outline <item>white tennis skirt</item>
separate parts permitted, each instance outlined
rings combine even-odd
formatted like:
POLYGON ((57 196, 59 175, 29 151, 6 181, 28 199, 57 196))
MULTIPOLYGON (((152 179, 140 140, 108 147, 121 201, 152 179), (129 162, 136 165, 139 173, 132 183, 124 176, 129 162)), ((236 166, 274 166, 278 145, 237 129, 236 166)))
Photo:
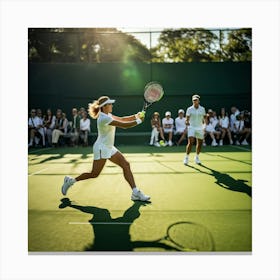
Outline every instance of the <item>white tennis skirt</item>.
POLYGON ((110 158, 119 151, 115 146, 112 146, 112 148, 109 148, 101 144, 95 143, 93 146, 94 161, 95 160, 104 159, 108 159, 110 158))

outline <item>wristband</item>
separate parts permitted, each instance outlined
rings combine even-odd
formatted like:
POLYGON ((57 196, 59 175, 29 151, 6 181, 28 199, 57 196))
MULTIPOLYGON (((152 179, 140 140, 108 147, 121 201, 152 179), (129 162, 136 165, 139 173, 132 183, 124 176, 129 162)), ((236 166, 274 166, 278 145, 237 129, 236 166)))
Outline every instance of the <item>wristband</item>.
POLYGON ((136 118, 136 121, 137 125, 142 123, 142 120, 140 118, 136 118))

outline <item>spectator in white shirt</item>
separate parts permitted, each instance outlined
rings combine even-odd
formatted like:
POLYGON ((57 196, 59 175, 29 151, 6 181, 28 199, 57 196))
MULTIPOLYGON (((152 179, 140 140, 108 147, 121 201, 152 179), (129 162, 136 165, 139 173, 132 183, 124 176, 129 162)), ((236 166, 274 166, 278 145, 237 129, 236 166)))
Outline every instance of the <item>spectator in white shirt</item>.
POLYGON ((45 141, 45 135, 44 122, 42 114, 42 110, 41 109, 37 109, 37 113, 38 121, 39 124, 38 125, 37 131, 39 132, 40 136, 41 140, 42 138, 42 144, 44 148, 46 144, 45 141))
POLYGON ((238 117, 238 123, 237 120, 235 125, 236 127, 236 137, 237 135, 236 145, 240 145, 241 142, 241 145, 249 145, 249 143, 247 141, 248 139, 251 135, 251 116, 249 112, 247 111, 242 111, 238 117), (244 141, 241 141, 242 140, 244 141))
POLYGON ((165 134, 167 134, 168 138, 168 145, 171 146, 173 145, 172 140, 173 135, 174 121, 172 117, 171 119, 171 113, 172 112, 168 111, 165 113, 165 117, 162 121, 162 125, 164 133, 165 134))
MULTIPOLYGON (((40 135, 39 131, 38 130, 40 127, 40 120, 36 115, 36 110, 34 109, 33 108, 30 112, 30 118, 28 119, 28 123, 29 135, 30 139, 29 142, 28 147, 32 147, 35 141, 35 137, 37 137, 37 140, 40 135)), ((35 144, 38 144, 39 140, 38 142, 35 144)))
POLYGON ((233 131, 234 131, 234 123, 235 123, 237 119, 236 118, 240 113, 240 111, 234 106, 231 107, 230 123, 230 130, 233 131))
POLYGON ((80 138, 81 138, 83 142, 83 146, 88 146, 88 134, 90 131, 90 119, 89 119, 86 111, 82 112, 82 119, 80 121, 80 132, 79 130, 80 138))
POLYGON ((177 145, 178 147, 181 143, 186 137, 187 133, 186 118, 184 116, 185 113, 183 109, 179 109, 178 112, 178 116, 175 120, 175 133, 174 133, 177 139, 180 139, 177 141, 177 145))
POLYGON ((221 114, 219 118, 219 125, 221 129, 222 135, 221 133, 221 138, 219 144, 221 147, 223 144, 223 140, 226 134, 227 134, 229 141, 231 145, 233 144, 231 132, 230 128, 229 119, 225 110, 225 108, 221 108, 221 114))
POLYGON ((214 129, 214 127, 210 121, 210 118, 208 114, 206 118, 205 117, 204 132, 204 145, 206 145, 205 140, 206 136, 209 134, 212 140, 211 146, 216 146, 218 145, 216 141, 216 139, 218 140, 220 136, 221 132, 214 129))

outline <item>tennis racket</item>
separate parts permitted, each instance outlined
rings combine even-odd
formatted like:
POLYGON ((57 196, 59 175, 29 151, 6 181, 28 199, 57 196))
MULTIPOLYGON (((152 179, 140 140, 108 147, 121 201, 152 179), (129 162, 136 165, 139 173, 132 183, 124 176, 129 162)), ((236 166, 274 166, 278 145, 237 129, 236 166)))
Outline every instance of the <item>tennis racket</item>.
POLYGON ((144 103, 142 111, 146 112, 147 108, 153 104, 153 103, 158 101, 163 97, 164 93, 163 87, 157 82, 153 81, 147 84, 144 89, 144 103))
POLYGON ((184 222, 178 222, 173 224, 168 227, 166 236, 156 241, 157 242, 162 242, 172 247, 177 250, 187 252, 204 252, 215 251, 215 246, 213 238, 211 234, 207 228, 202 225, 195 223, 186 221, 184 222))

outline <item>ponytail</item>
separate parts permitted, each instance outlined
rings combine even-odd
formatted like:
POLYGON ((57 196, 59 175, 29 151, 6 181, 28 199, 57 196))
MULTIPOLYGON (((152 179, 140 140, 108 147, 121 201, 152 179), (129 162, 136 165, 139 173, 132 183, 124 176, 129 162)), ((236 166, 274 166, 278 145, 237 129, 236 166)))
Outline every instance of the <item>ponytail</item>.
POLYGON ((97 119, 99 115, 100 111, 99 104, 98 100, 95 100, 93 103, 89 103, 88 106, 88 112, 90 116, 94 119, 97 119))
POLYGON ((101 96, 97 101, 96 99, 93 103, 89 103, 88 106, 88 112, 90 116, 94 119, 97 119, 101 110, 100 105, 101 104, 105 101, 109 99, 109 97, 107 96, 101 96))

